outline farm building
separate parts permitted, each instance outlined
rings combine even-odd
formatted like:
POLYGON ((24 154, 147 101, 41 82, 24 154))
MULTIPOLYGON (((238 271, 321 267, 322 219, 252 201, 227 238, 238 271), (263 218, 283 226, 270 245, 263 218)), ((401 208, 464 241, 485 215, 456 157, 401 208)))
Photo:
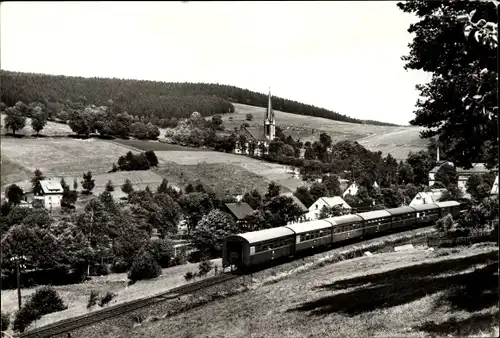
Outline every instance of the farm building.
POLYGON ((244 154, 248 155, 252 153, 257 156, 261 156, 263 153, 267 153, 269 148, 269 143, 275 138, 276 132, 276 123, 274 113, 272 109, 272 97, 269 89, 268 104, 266 115, 264 119, 264 123, 262 127, 242 127, 239 133, 239 139, 237 140, 234 152, 238 154, 244 154))
POLYGON ((254 212, 254 210, 248 204, 244 202, 243 203, 239 202, 241 203, 225 203, 226 208, 226 212, 233 216, 234 220, 237 222, 242 222, 246 216, 247 216, 254 212))
POLYGON ((50 210, 51 209, 60 207, 63 194, 63 189, 59 181, 52 179, 45 179, 47 180, 42 180, 37 183, 33 190, 34 195, 33 200, 33 205, 39 203, 45 208, 50 210))
POLYGON ((308 208, 308 212, 306 215, 306 220, 311 221, 319 219, 320 212, 323 207, 330 207, 338 206, 344 209, 352 210, 351 206, 344 201, 342 197, 338 196, 333 197, 321 197, 308 208))

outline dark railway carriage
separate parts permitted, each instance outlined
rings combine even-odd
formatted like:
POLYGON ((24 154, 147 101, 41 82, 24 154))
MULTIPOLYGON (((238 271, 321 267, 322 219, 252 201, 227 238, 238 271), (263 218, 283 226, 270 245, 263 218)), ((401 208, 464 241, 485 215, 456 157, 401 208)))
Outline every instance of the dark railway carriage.
POLYGON ((375 211, 371 211, 358 214, 363 220, 363 235, 369 235, 374 234, 380 232, 384 232, 389 230, 391 226, 391 214, 384 210, 377 210, 375 211))
POLYGON ((414 208, 407 206, 402 207, 389 209, 385 210, 392 215, 392 223, 391 228, 394 229, 403 228, 412 226, 416 224, 416 211, 414 208))
POLYGON ((333 225, 327 221, 323 219, 324 220, 318 220, 295 224, 285 226, 295 232, 296 237, 295 240, 295 251, 297 252, 303 250, 314 248, 320 246, 324 246, 328 245, 332 243, 332 229, 333 225))
POLYGON ((440 208, 440 217, 443 217, 449 214, 455 219, 457 219, 460 215, 461 207, 460 203, 459 203, 455 201, 446 201, 442 202, 438 202, 434 203, 440 208))
POLYGON ((294 253, 295 233, 290 229, 286 227, 277 227, 258 231, 229 236, 225 242, 223 250, 223 267, 235 265, 239 268, 252 266, 278 258, 290 255, 294 253))
POLYGON ((329 218, 324 220, 328 222, 333 224, 333 243, 353 238, 362 236, 362 223, 363 219, 359 216, 355 214, 349 214, 351 215, 346 215, 329 218))
POLYGON ((414 208, 416 212, 416 225, 419 226, 425 224, 431 223, 437 221, 440 217, 440 209, 437 204, 430 203, 428 204, 423 204, 413 205, 412 208, 414 208))

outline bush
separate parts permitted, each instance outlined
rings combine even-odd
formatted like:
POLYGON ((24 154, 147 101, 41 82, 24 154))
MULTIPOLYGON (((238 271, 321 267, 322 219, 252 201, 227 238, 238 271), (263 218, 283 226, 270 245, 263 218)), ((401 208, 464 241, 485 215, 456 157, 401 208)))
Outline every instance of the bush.
POLYGON ((10 324, 10 314, 8 313, 1 312, 1 331, 6 331, 8 328, 10 324))
POLYGON ((213 266, 212 262, 209 260, 205 260, 201 261, 198 267, 199 271, 198 274, 200 277, 204 276, 209 272, 212 270, 213 266))
POLYGON ((189 271, 189 272, 186 273, 184 277, 186 281, 189 281, 193 279, 196 275, 195 273, 189 271))
POLYGON ((169 241, 157 239, 147 243, 144 249, 148 251, 153 257, 158 264, 163 268, 169 267, 171 261, 173 256, 174 250, 172 245, 169 241))
POLYGON ((157 166, 158 164, 158 160, 156 156, 156 155, 153 150, 149 150, 145 152, 145 155, 147 159, 151 166, 157 166))
POLYGON ((140 250, 143 251, 139 253, 134 260, 134 261, 128 275, 128 278, 135 282, 139 280, 150 279, 158 277, 161 273, 161 268, 156 261, 153 256, 149 252, 140 250))
POLYGON ((67 307, 55 289, 50 286, 44 286, 31 295, 27 302, 25 304, 17 313, 13 324, 15 331, 23 332, 32 322, 39 319, 44 315, 51 313, 65 310, 67 307))
POLYGON ((93 307, 97 304, 98 296, 98 292, 95 291, 91 291, 88 302, 87 307, 87 309, 91 309, 93 307))
POLYGON ((108 304, 108 303, 117 295, 113 293, 108 291, 103 297, 102 296, 99 302, 99 305, 102 307, 108 304))
POLYGON ((436 230, 441 233, 447 233, 453 229, 455 223, 451 215, 449 214, 439 219, 436 223, 436 230))

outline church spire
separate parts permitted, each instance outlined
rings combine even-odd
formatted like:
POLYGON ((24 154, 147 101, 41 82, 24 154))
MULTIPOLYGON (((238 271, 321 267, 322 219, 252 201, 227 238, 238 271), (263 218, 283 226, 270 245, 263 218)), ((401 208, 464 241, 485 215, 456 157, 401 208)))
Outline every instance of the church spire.
POLYGON ((271 92, 269 87, 268 102, 267 112, 266 114, 264 124, 264 135, 267 140, 271 141, 274 139, 275 135, 275 120, 274 113, 272 109, 272 97, 271 92))
POLYGON ((270 86, 269 88, 268 101, 267 118, 268 120, 273 121, 274 119, 274 114, 272 110, 272 99, 271 101, 272 95, 271 96, 270 86))

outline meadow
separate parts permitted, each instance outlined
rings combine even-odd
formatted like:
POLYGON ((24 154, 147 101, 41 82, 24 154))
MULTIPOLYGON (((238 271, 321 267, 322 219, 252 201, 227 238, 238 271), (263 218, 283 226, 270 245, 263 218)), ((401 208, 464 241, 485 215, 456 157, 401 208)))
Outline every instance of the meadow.
POLYGON ((387 337, 456 336, 498 336, 498 274, 498 255, 494 244, 482 244, 469 248, 440 249, 429 251, 423 248, 406 251, 376 254, 327 265, 274 282, 252 288, 246 292, 225 298, 220 298, 202 306, 165 318, 145 323, 126 333, 130 337, 192 337, 196 336, 213 337, 356 337, 379 336, 387 337))
POLYGON ((200 163, 213 164, 220 164, 230 169, 221 176, 221 179, 241 180, 243 181, 251 179, 252 175, 242 175, 236 176, 236 173, 241 171, 234 168, 239 167, 262 178, 267 182, 274 181, 284 187, 283 191, 288 190, 294 191, 297 187, 306 184, 301 179, 293 177, 292 173, 288 166, 261 161, 250 157, 227 153, 208 151, 187 152, 183 151, 157 151, 156 154, 158 158, 164 161, 169 161, 184 165, 196 165, 200 163), (222 177, 226 175, 233 177, 222 177))
MULTIPOLYGON (((357 124, 301 115, 287 113, 275 110, 276 125, 281 127, 285 135, 289 135, 304 142, 308 141, 312 142, 318 140, 321 132, 324 132, 331 136, 334 143, 345 140, 356 141, 373 151, 381 151, 385 155, 389 152, 398 159, 405 159, 410 150, 415 151, 426 149, 427 141, 420 138, 419 133, 423 129, 419 127, 407 126, 396 127, 392 126, 381 126, 365 124, 357 124)), ((265 108, 257 107, 241 104, 233 103, 236 112, 222 116, 226 130, 232 130, 237 127, 246 122, 252 127, 261 126, 263 122, 266 110, 265 108), (253 121, 246 121, 246 116, 250 112, 253 116, 253 121), (231 116, 233 121, 228 121, 231 116)))
MULTIPOLYGON (((68 125, 61 123, 54 122, 48 121, 45 127, 40 133, 41 136, 49 136, 47 137, 56 136, 62 136, 73 135, 75 134, 68 125)), ((31 119, 27 118, 26 122, 26 126, 22 129, 16 132, 16 134, 27 136, 33 135, 35 137, 36 133, 31 127, 31 119)), ((2 113, 0 117, 1 119, 1 125, 2 127, 0 131, 0 135, 4 135, 13 131, 7 130, 3 127, 5 126, 4 122, 6 115, 2 113)))

